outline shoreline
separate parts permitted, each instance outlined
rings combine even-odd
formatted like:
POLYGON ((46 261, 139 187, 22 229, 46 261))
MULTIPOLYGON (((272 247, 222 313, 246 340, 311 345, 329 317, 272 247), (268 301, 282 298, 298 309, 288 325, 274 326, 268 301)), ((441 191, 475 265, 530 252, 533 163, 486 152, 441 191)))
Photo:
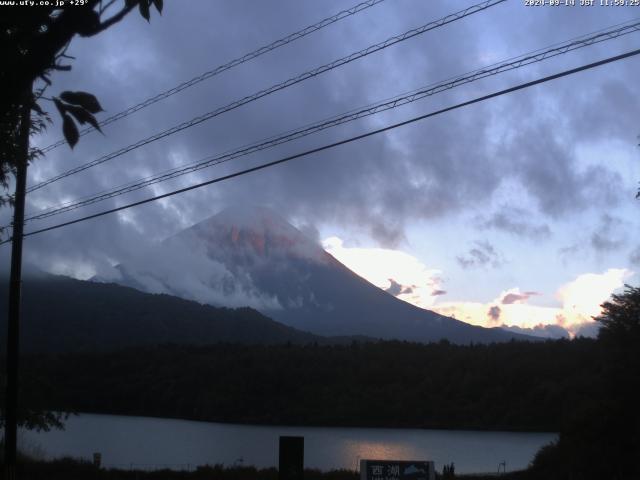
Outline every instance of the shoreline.
MULTIPOLYGON (((71 457, 64 457, 56 459, 46 460, 23 459, 19 467, 23 474, 29 474, 29 478, 33 480, 48 479, 54 480, 61 479, 69 480, 91 478, 105 480, 138 479, 157 479, 195 480, 214 478, 220 480, 279 480, 278 468, 260 468, 248 465, 239 466, 209 465, 195 465, 183 470, 173 470, 165 467, 156 469, 134 468, 137 464, 131 464, 131 468, 123 468, 97 467, 89 461, 71 457)), ((357 470, 342 469, 322 470, 310 468, 304 468, 304 480, 360 480, 360 474, 357 470)), ((529 470, 516 470, 511 472, 500 474, 490 472, 478 473, 466 473, 456 474, 455 478, 473 480, 487 480, 499 477, 505 480, 535 480, 529 470)), ((442 474, 436 471, 436 479, 442 479, 442 474)))
POLYGON ((118 417, 141 418, 175 421, 181 421, 224 425, 228 426, 255 427, 266 427, 272 428, 276 427, 289 428, 315 428, 319 429, 326 428, 331 429, 348 428, 352 429, 403 430, 458 432, 491 433, 510 433, 535 434, 558 435, 559 432, 545 430, 502 428, 476 428, 432 426, 397 426, 383 424, 379 425, 347 424, 329 424, 315 423, 312 421, 305 423, 293 423, 289 424, 276 422, 258 422, 235 420, 212 420, 190 417, 183 417, 148 415, 133 413, 122 413, 98 411, 84 411, 82 412, 69 412, 69 417, 85 415, 97 415, 118 417))

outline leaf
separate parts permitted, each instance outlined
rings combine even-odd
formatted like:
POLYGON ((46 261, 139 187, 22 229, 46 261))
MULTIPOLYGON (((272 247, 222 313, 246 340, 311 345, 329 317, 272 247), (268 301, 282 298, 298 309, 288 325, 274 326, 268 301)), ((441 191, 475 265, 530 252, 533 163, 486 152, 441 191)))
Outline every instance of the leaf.
POLYGON ((61 102, 58 98, 54 97, 53 100, 54 104, 59 112, 61 116, 65 117, 64 116, 66 112, 67 108, 67 106, 61 102))
POLYGON ((69 105, 67 108, 68 112, 81 124, 89 123, 89 124, 102 133, 102 132, 97 121, 93 115, 82 107, 69 105))
POLYGON ((65 137, 71 148, 72 148, 78 143, 79 135, 77 127, 69 115, 65 114, 63 117, 63 133, 65 137))
POLYGON ((149 7, 150 3, 148 2, 151 0, 140 0, 139 7, 140 12, 143 17, 148 21, 150 21, 150 11, 149 7))
POLYGON ((65 91, 60 94, 60 98, 66 102, 74 105, 78 105, 82 107, 86 110, 93 114, 103 111, 102 107, 95 96, 89 93, 80 91, 73 92, 69 91, 65 91))
POLYGON ((47 115, 45 113, 39 105, 34 101, 31 106, 32 110, 36 111, 39 115, 43 116, 47 115))
POLYGON ((88 121, 87 117, 92 114, 78 106, 68 105, 66 107, 68 111, 76 120, 78 122, 83 126, 88 121))
POLYGON ((163 5, 163 0, 153 0, 153 4, 154 4, 157 10, 160 14, 162 13, 163 5))

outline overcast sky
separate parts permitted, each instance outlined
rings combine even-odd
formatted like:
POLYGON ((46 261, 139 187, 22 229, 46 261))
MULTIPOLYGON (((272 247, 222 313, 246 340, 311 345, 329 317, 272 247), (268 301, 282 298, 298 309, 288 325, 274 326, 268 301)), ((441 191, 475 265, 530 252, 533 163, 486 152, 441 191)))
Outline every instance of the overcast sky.
MULTIPOLYGON (((268 205, 319 240, 329 252, 374 283, 408 301, 481 325, 560 325, 574 332, 598 310, 598 305, 625 282, 637 285, 640 268, 640 201, 633 199, 640 179, 640 96, 637 90, 640 56, 471 106, 287 164, 117 214, 32 237, 25 242, 25 260, 50 271, 86 278, 119 261, 130 246, 159 241, 233 204, 268 205)), ((28 213, 116 186, 519 55, 639 17, 638 7, 527 7, 522 0, 510 1, 343 66, 34 192, 28 200, 28 213)), ((357 3, 330 0, 224 1, 167 1, 161 18, 155 11, 149 24, 136 13, 95 39, 75 39, 67 53, 76 57, 72 71, 53 75, 52 96, 64 90, 87 90, 97 95, 106 111, 102 118, 357 3)), ((84 137, 73 151, 64 145, 30 167, 30 185, 303 72, 473 4, 469 1, 386 0, 382 3, 198 85, 112 125, 84 137)), ((394 110, 77 211, 26 225, 28 231, 191 184, 360 133, 523 82, 640 47, 638 32, 544 62, 466 85, 394 110)), ((57 120, 36 143, 43 147, 60 138, 60 126, 57 120)), ((3 209, 0 219, 7 223, 10 211, 3 209)), ((7 265, 7 247, 2 247, 2 261, 7 265)))

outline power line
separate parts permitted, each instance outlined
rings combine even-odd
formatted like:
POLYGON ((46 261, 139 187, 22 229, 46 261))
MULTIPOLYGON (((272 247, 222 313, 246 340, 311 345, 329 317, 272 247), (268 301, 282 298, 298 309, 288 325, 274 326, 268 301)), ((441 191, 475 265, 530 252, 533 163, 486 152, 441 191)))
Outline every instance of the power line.
POLYGON ((27 189, 28 194, 54 182, 108 161, 143 146, 196 125, 246 104, 309 79, 396 44, 484 10, 506 1, 507 0, 485 0, 485 1, 444 17, 440 19, 390 38, 384 41, 294 77, 207 113, 180 124, 92 161, 69 170, 33 186, 27 189))
POLYGON ((268 142, 272 142, 306 130, 310 128, 318 128, 323 124, 370 109, 379 107, 384 103, 396 102, 410 96, 421 93, 421 90, 428 89, 450 82, 458 82, 466 79, 470 82, 483 77, 474 78, 476 74, 488 76, 512 69, 538 62, 573 50, 619 37, 639 30, 639 18, 614 25, 558 43, 488 65, 480 69, 446 79, 437 83, 392 97, 331 117, 321 121, 308 124, 298 128, 245 145, 235 150, 230 150, 216 157, 207 158, 171 169, 140 179, 127 182, 117 187, 42 209, 38 214, 31 216, 27 220, 47 218, 49 213, 61 213, 120 194, 136 190, 138 185, 144 184, 140 188, 220 163, 216 161, 222 158, 268 142), (121 191, 127 187, 131 187, 126 192, 121 191), (501 72, 495 71, 499 67, 501 72), (168 174, 172 177, 165 178, 168 174), (105 194, 109 197, 102 198, 105 194))
MULTIPOLYGON (((366 138, 451 111, 517 91, 570 75, 634 56, 640 54, 640 48, 629 52, 558 73, 512 87, 432 112, 346 139, 289 156, 270 162, 183 188, 94 214, 26 233, 24 237, 30 236, 53 230, 127 209, 220 182, 247 174, 303 157, 330 149, 366 138)), ((0 245, 10 242, 11 238, 0 243, 0 245)))
POLYGON ((48 209, 27 217, 25 221, 39 220, 70 211, 143 188, 237 158, 301 138, 320 131, 417 101, 423 98, 484 78, 532 64, 588 46, 635 32, 640 31, 640 20, 634 20, 635 23, 620 24, 608 30, 601 30, 596 33, 582 36, 580 40, 570 40, 545 49, 541 49, 501 62, 437 83, 364 107, 260 141, 186 165, 178 167, 95 194, 48 209))
MULTIPOLYGON (((230 69, 254 59, 276 49, 286 45, 350 16, 354 15, 386 0, 368 0, 320 21, 253 51, 216 67, 170 89, 160 93, 109 117, 98 124, 102 127, 117 121, 162 100, 174 95, 190 87, 230 69)), ((63 138, 56 142, 43 148, 41 152, 46 153, 66 143, 63 138)), ((96 130, 92 127, 87 127, 78 132, 81 136, 96 130)))

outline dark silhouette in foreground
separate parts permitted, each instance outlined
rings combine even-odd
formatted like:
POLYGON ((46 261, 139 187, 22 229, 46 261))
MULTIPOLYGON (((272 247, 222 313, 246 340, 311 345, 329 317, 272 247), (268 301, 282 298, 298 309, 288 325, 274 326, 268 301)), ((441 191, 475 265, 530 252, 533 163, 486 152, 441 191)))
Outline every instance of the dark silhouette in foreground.
POLYGON ((205 346, 172 345, 139 347, 110 352, 33 355, 24 357, 25 399, 53 410, 180 418, 195 420, 258 424, 270 424, 549 431, 558 431, 575 406, 588 404, 598 393, 598 357, 594 339, 528 343, 517 342, 488 345, 458 346, 445 342, 426 345, 404 342, 353 343, 349 345, 290 344, 272 345, 221 344, 205 346))
POLYGON ((537 454, 531 471, 540 478, 553 479, 600 479, 623 480, 640 478, 640 413, 637 394, 640 389, 640 288, 627 286, 624 293, 612 296, 611 300, 603 304, 603 313, 597 320, 602 324, 597 343, 601 366, 598 394, 591 402, 577 404, 561 433, 558 443, 544 448, 537 454))

